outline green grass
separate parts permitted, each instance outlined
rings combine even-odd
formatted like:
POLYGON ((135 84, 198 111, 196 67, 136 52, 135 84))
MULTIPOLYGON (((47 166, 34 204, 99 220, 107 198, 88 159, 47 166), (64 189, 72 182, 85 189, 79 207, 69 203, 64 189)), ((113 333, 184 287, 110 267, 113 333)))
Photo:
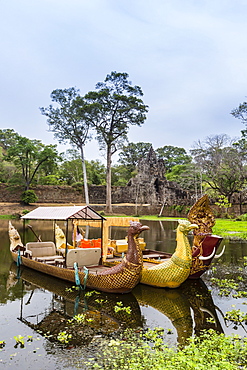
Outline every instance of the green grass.
POLYGON ((10 215, 0 215, 0 219, 12 219, 16 218, 16 216, 10 215))
POLYGON ((246 240, 247 238, 247 221, 237 221, 229 219, 216 219, 216 223, 214 227, 213 228, 213 233, 221 236, 227 239, 241 240, 242 239, 246 240))
MULTIPOLYGON (((214 227, 213 228, 213 233, 223 237, 226 239, 237 240, 247 240, 247 221, 239 221, 232 219, 216 219, 216 222, 214 227)), ((179 219, 179 217, 162 217, 146 215, 144 216, 140 216, 141 221, 142 220, 149 220, 156 221, 154 220, 165 221, 172 220, 174 221, 179 219)), ((181 219, 183 219, 182 216, 181 219)))

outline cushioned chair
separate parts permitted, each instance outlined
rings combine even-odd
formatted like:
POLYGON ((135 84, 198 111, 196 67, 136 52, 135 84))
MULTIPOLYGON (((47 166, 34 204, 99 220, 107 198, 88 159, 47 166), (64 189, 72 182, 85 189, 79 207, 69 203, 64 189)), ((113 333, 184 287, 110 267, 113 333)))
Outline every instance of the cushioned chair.
POLYGON ((66 259, 66 266, 69 268, 75 267, 74 266, 75 261, 78 265, 78 267, 97 265, 98 265, 101 257, 101 248, 87 248, 89 249, 83 248, 75 248, 77 249, 72 249, 68 250, 67 256, 66 259))
POLYGON ((59 256, 56 252, 56 248, 54 243, 52 242, 28 242, 26 245, 26 250, 24 254, 24 256, 32 259, 35 259, 41 262, 55 262, 55 259, 63 259, 63 256, 59 256))

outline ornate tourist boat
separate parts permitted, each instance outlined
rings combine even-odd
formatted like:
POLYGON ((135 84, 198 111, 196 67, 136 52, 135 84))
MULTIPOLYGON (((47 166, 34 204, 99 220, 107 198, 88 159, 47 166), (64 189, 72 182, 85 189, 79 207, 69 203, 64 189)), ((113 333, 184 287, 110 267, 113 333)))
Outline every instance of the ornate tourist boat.
MULTIPOLYGON (((187 278, 190 272, 192 261, 192 257, 191 248, 187 236, 189 231, 198 227, 196 224, 193 224, 186 220, 179 220, 179 224, 177 228, 177 246, 173 255, 168 260, 167 258, 162 262, 158 264, 150 262, 144 262, 141 277, 141 283, 158 287, 163 287, 176 288, 182 284, 187 278)), ((105 260, 105 265, 111 266, 115 264, 116 267, 121 259, 109 258, 105 260)), ((62 237, 61 238, 62 231, 56 228, 56 238, 58 247, 61 243, 62 237)), ((136 238, 136 243, 139 243, 139 238, 136 238)), ((121 223, 124 223, 123 219, 121 223)), ((128 254, 128 247, 127 252, 128 254)))
MULTIPOLYGON (((25 220, 49 220, 56 221, 61 220, 66 221, 66 232, 65 255, 59 254, 54 243, 55 242, 30 242, 23 245, 18 231, 9 222, 9 228, 10 248, 13 259, 18 265, 22 265, 41 272, 67 281, 74 282, 78 285, 106 292, 117 293, 126 293, 131 291, 140 280, 140 276, 142 268, 142 253, 136 241, 137 236, 143 231, 150 229, 146 226, 142 226, 140 223, 134 222, 129 226, 128 235, 129 244, 127 252, 121 263, 110 268, 102 265, 102 248, 97 247, 88 249, 78 248, 68 249, 67 243, 68 227, 68 222, 71 221, 81 219, 98 222, 102 225, 105 219, 89 206, 73 206, 71 207, 39 207, 26 215, 22 216, 25 225, 25 220)), ((103 228, 101 226, 101 234, 103 228)))

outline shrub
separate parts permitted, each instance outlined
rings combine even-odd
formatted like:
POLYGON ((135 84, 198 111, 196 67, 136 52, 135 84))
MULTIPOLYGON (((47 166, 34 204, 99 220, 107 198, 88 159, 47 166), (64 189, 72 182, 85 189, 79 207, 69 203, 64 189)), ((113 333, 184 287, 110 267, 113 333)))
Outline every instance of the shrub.
POLYGON ((184 205, 175 205, 174 208, 177 212, 182 213, 184 209, 184 205))
POLYGON ((28 205, 28 204, 37 202, 38 198, 33 190, 27 190, 23 192, 21 196, 21 200, 23 203, 28 205))
POLYGON ((247 221, 247 213, 240 215, 235 219, 238 221, 247 221))
POLYGON ((59 176, 53 175, 46 175, 48 176, 44 176, 40 177, 39 182, 40 185, 59 185, 61 183, 58 177, 59 176))
POLYGON ((81 182, 75 182, 77 183, 73 183, 71 186, 78 191, 78 190, 82 191, 83 183, 81 182))

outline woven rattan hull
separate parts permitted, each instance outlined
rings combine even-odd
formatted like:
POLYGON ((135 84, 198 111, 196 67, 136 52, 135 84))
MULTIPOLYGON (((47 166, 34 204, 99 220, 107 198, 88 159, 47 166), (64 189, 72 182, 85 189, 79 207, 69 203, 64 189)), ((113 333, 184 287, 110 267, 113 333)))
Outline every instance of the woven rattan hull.
MULTIPOLYGON (((126 261, 121 264, 103 272, 99 273, 91 273, 89 272, 87 280, 86 285, 89 288, 111 293, 127 293, 131 291, 138 283, 140 279, 140 275, 142 267, 141 265, 135 265, 127 261, 126 261)), ((21 256, 21 264, 25 266, 48 275, 68 281, 74 283, 75 281, 75 273, 74 269, 70 269, 62 267, 51 265, 21 256)), ((83 286, 84 280, 85 274, 83 271, 79 271, 79 275, 80 281, 83 286)), ((17 263, 18 254, 14 252, 11 252, 13 260, 17 263)))
MULTIPOLYGON (((193 247, 192 254, 192 266, 189 274, 188 279, 199 279, 204 272, 208 270, 214 257, 207 260, 200 260, 199 257, 204 256, 206 257, 211 255, 214 249, 215 251, 215 255, 223 239, 222 237, 215 235, 207 235, 203 241, 200 247, 193 247)), ((147 263, 158 264, 159 266, 162 262, 157 259, 147 258, 148 255, 143 255, 143 261, 147 263)), ((171 258, 172 254, 166 253, 165 258, 171 258)), ((154 251, 150 251, 150 253, 161 253, 154 251)), ((162 259, 165 257, 161 254, 160 257, 162 259)))
POLYGON ((161 287, 176 288, 180 286, 189 276, 190 272, 191 263, 181 260, 174 255, 170 259, 162 263, 156 265, 149 268, 144 266, 142 271, 140 283, 156 287, 161 287))

